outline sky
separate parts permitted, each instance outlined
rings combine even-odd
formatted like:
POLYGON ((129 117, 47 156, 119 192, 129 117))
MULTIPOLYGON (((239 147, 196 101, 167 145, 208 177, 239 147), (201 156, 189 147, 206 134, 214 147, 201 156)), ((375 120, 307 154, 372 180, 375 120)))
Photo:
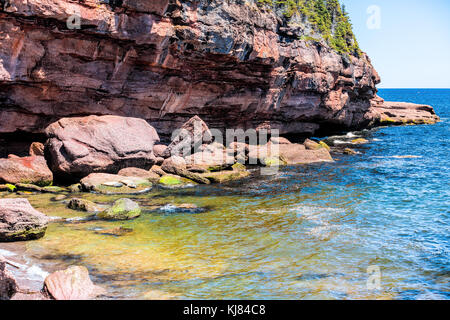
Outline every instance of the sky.
POLYGON ((382 80, 378 88, 450 88, 450 0, 341 0, 349 13, 354 27, 354 31, 359 42, 361 49, 367 53, 371 59, 382 80))

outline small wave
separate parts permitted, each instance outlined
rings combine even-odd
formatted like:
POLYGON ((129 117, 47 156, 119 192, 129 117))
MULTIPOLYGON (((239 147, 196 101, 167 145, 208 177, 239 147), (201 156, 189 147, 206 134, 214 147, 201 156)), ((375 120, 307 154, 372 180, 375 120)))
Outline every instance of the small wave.
POLYGON ((16 256, 17 254, 13 252, 7 250, 1 249, 0 250, 0 255, 6 257, 16 256))
POLYGON ((333 143, 336 144, 350 144, 350 142, 342 140, 334 140, 333 143))
POLYGON ((27 274, 30 280, 45 280, 45 279, 49 274, 49 273, 43 270, 38 266, 36 265, 32 265, 31 267, 27 268, 27 274))
POLYGON ((374 138, 373 141, 377 142, 384 141, 382 139, 374 138))
POLYGON ((351 132, 350 132, 345 135, 347 136, 345 137, 352 138, 358 137, 358 135, 351 132))

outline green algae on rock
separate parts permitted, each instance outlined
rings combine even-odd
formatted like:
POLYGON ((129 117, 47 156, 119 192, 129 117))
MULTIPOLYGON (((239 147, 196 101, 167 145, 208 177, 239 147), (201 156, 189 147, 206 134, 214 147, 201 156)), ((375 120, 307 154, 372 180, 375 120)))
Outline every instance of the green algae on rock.
POLYGON ((123 198, 125 199, 120 199, 115 202, 112 207, 104 211, 97 214, 98 219, 111 220, 128 220, 133 219, 139 217, 141 213, 141 209, 139 205, 135 202, 129 199, 123 198))
POLYGON ((22 199, 0 199, 0 242, 20 241, 35 240, 43 237, 47 229, 47 226, 50 219, 47 216, 33 208, 27 199, 22 199))

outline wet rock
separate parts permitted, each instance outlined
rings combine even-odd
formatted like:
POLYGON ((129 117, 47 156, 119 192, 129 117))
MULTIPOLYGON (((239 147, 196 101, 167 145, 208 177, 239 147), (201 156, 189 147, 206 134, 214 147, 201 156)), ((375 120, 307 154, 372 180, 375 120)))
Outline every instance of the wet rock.
POLYGON ((7 300, 11 299, 18 290, 19 289, 16 281, 12 274, 8 271, 7 266, 7 262, 5 258, 1 256, 0 257, 0 300, 7 300))
POLYGON ((320 148, 321 148, 320 144, 312 140, 308 139, 306 139, 304 143, 306 149, 309 150, 316 150, 320 148))
POLYGON ((4 191, 11 192, 15 192, 17 189, 15 185, 9 184, 3 184, 5 185, 0 185, 0 192, 4 191))
POLYGON ((11 157, 7 159, 0 159, 0 183, 6 183, 15 184, 19 183, 32 184, 43 186, 50 185, 53 180, 53 175, 47 165, 45 158, 41 156, 30 156, 21 158, 17 157, 11 157))
POLYGON ((121 226, 116 228, 98 231, 94 232, 97 234, 103 235, 118 236, 123 236, 132 233, 134 230, 131 228, 126 228, 121 226))
POLYGON ((120 199, 114 202, 112 207, 104 211, 97 214, 98 219, 111 220, 128 220, 133 219, 139 217, 141 213, 141 209, 139 205, 135 202, 129 199, 120 199))
POLYGON ((93 173, 88 176, 84 178, 80 182, 82 192, 83 191, 92 192, 96 192, 108 194, 121 194, 130 193, 145 192, 151 189, 152 184, 149 180, 137 177, 133 177, 110 174, 98 173, 93 173))
POLYGON ((274 167, 283 166, 287 165, 287 163, 282 157, 278 156, 269 156, 271 157, 264 158, 262 162, 262 164, 266 166, 267 167, 274 167))
POLYGON ((30 184, 18 183, 16 185, 17 190, 20 191, 38 192, 42 192, 43 189, 41 187, 34 185, 30 184))
POLYGON ((43 237, 46 231, 49 220, 47 216, 33 208, 27 199, 22 199, 17 198, 13 199, 0 199, 0 242, 19 241, 34 240, 43 237))
POLYGON ((88 200, 77 198, 73 198, 72 200, 71 198, 67 206, 70 209, 87 212, 100 212, 106 210, 106 208, 88 200))
POLYGON ((29 151, 29 155, 32 156, 44 156, 44 145, 41 143, 37 142, 33 142, 30 147, 29 151))
POLYGON ((197 116, 195 116, 190 119, 180 128, 178 133, 167 148, 164 153, 164 157, 167 158, 171 156, 180 156, 184 157, 190 155, 203 145, 203 144, 212 142, 212 135, 208 127, 204 121, 197 116))
POLYGON ((352 149, 348 148, 345 148, 347 149, 344 149, 343 153, 349 155, 357 155, 358 153, 358 152, 352 149))
POLYGON ((153 153, 153 146, 155 142, 159 141, 159 137, 155 129, 142 119, 114 116, 90 116, 77 118, 63 118, 47 127, 46 132, 48 139, 46 145, 49 152, 52 171, 62 177, 69 179, 85 177, 91 173, 115 173, 125 167, 134 167, 149 169, 155 162, 155 157, 153 153))
POLYGON ((195 183, 195 182, 191 180, 175 175, 170 174, 166 174, 160 178, 159 183, 162 186, 168 188, 180 188, 188 186, 196 184, 195 183))
POLYGON ((357 138, 359 139, 355 139, 351 141, 353 145, 354 144, 360 145, 362 144, 366 144, 370 142, 366 139, 362 138, 357 138))
POLYGON ((95 298, 106 293, 104 289, 93 284, 89 276, 89 272, 85 267, 77 266, 73 266, 63 271, 58 271, 51 274, 45 279, 44 285, 44 289, 49 295, 51 297, 56 300, 87 300, 95 298))

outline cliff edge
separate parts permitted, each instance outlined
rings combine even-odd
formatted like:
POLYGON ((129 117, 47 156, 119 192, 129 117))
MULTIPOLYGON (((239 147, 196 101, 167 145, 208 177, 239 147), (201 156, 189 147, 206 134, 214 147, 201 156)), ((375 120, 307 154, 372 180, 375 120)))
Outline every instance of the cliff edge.
POLYGON ((306 11, 315 0, 305 1, 305 6, 296 8, 284 7, 267 0, 134 0, 109 1, 87 0, 81 1, 59 0, 0 0, 0 133, 26 132, 41 133, 47 125, 61 118, 88 115, 120 115, 146 119, 163 136, 167 136, 193 115, 198 115, 213 128, 278 128, 281 134, 310 135, 339 130, 359 129, 385 123, 431 123, 439 120, 431 107, 406 104, 386 103, 377 96, 376 85, 381 81, 368 56, 360 51, 351 32, 340 28, 339 22, 348 23, 338 1, 315 1, 326 5, 327 20, 319 22, 306 11))

